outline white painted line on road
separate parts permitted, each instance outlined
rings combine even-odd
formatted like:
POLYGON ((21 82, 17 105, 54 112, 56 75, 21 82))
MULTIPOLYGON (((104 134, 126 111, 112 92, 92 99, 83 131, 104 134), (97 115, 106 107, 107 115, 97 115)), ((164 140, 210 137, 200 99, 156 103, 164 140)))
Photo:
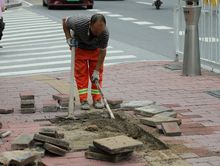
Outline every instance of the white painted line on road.
MULTIPOLYGON (((41 60, 50 60, 55 59, 59 61, 61 61, 57 59, 59 59, 70 60, 71 56, 70 54, 64 55, 51 56, 35 57, 27 58, 13 59, 5 60, 1 60, 0 63, 1 64, 5 65, 6 63, 7 66, 0 66, 0 69, 7 69, 8 66, 10 67, 10 63, 21 62, 27 62, 41 60), (4 68, 1 68, 2 67, 4 68)), ((119 56, 108 56, 107 55, 106 60, 112 60, 125 59, 129 59, 136 58, 136 56, 132 55, 123 55, 119 56)), ((14 66, 18 66, 16 65, 11 65, 14 66)), ((29 65, 31 65, 30 62, 29 65)), ((20 64, 19 66, 21 66, 20 64)))
POLYGON ((28 6, 32 6, 34 5, 24 0, 22 2, 26 3, 28 6))
POLYGON ((26 26, 35 24, 39 23, 50 24, 48 23, 53 23, 55 22, 48 19, 46 20, 36 20, 25 22, 17 23, 19 22, 14 22, 6 23, 6 25, 15 26, 20 25, 24 26, 25 24, 26 26))
POLYGON ((100 14, 110 14, 112 12, 102 11, 97 12, 100 14))
MULTIPOLYGON (((70 71, 70 67, 62 67, 58 68, 54 68, 42 69, 30 70, 22 71, 8 72, 0 73, 0 76, 12 76, 27 75, 33 74, 44 73, 58 72, 63 71, 70 71)), ((107 66, 116 64, 118 63, 104 63, 104 66, 107 66)))
POLYGON ((7 18, 6 22, 22 21, 36 20, 43 19, 50 19, 48 17, 42 16, 38 16, 34 15, 36 16, 21 17, 19 17, 15 16, 17 17, 7 18))
MULTIPOLYGON (((61 25, 60 27, 54 26, 50 27, 47 27, 43 28, 45 27, 40 28, 36 28, 24 29, 16 30, 16 32, 16 33, 20 33, 23 34, 24 32, 28 32, 37 31, 35 32, 40 31, 50 30, 57 29, 62 29, 61 25)), ((11 33, 15 32, 15 31, 7 31, 3 34, 13 34, 11 33)))
POLYGON ((118 14, 110 14, 106 16, 113 17, 122 17, 122 15, 118 14))
POLYGON ((34 44, 34 45, 37 44, 49 43, 53 43, 55 41, 63 41, 67 42, 66 41, 65 37, 56 37, 55 35, 55 37, 43 39, 29 40, 22 41, 16 42, 11 42, 13 41, 7 42, 2 42, 2 46, 7 46, 4 48, 13 47, 26 46, 34 44))
POLYGON ((90 9, 86 11, 96 12, 99 12, 101 10, 97 9, 90 9))
POLYGON ((107 49, 112 49, 114 47, 110 46, 107 46, 107 49))
POLYGON ((34 35, 32 36, 47 34, 52 33, 57 34, 58 33, 62 33, 64 35, 62 32, 64 31, 61 29, 55 29, 57 30, 43 31, 38 31, 40 32, 36 31, 34 32, 29 32, 17 34, 10 34, 4 35, 8 38, 13 38, 23 36, 27 36, 34 35))
POLYGON ((132 21, 137 20, 137 19, 129 17, 124 17, 120 18, 117 18, 124 21, 132 21))
POLYGON ((60 24, 58 24, 55 22, 50 22, 47 24, 43 23, 39 23, 32 25, 34 24, 30 25, 24 25, 8 26, 6 24, 6 27, 5 32, 12 31, 12 32, 16 32, 16 30, 28 30, 34 28, 38 28, 49 27, 47 28, 51 27, 55 27, 62 28, 60 24))
POLYGON ((63 54, 61 53, 65 54, 63 53, 69 54, 71 53, 69 49, 65 49, 67 50, 60 50, 52 51, 38 52, 34 52, 22 53, 18 53, 14 54, 6 55, 1 56, 1 58, 7 58, 9 59, 15 57, 23 57, 27 56, 28 57, 35 56, 35 57, 39 55, 47 55, 51 54, 53 55, 58 53, 63 54))
MULTIPOLYGON (((21 42, 19 40, 31 39, 32 41, 32 39, 43 38, 53 37, 56 35, 53 34, 49 34, 51 35, 45 35, 31 36, 20 37, 12 38, 7 38, 5 37, 4 41, 18 41, 21 42)), ((61 35, 61 33, 57 33, 56 36, 56 37, 60 36, 64 36, 63 32, 61 35)))
POLYGON ((185 35, 185 31, 179 31, 179 36, 181 36, 185 35))
POLYGON ((164 26, 151 26, 149 27, 154 29, 161 30, 167 30, 174 29, 172 27, 164 26))
POLYGON ((174 34, 174 31, 169 31, 169 33, 174 34))
POLYGON ((17 23, 18 24, 24 22, 24 23, 28 22, 29 23, 39 21, 43 21, 41 22, 46 21, 50 20, 49 21, 51 20, 45 17, 41 18, 37 17, 33 17, 35 18, 22 19, 8 20, 4 22, 8 24, 15 23, 13 24, 17 23))
POLYGON ((144 21, 138 21, 136 22, 132 22, 139 25, 151 25, 155 23, 144 21))
POLYGON ((53 49, 60 48, 64 48, 68 49, 68 47, 66 43, 65 45, 61 45, 51 46, 42 47, 28 48, 14 49, 6 50, 2 49, 1 48, 0 53, 2 52, 5 53, 10 52, 8 53, 13 52, 17 52, 21 51, 19 52, 25 51, 44 50, 53 49))
POLYGON ((119 50, 114 50, 108 51, 107 49, 107 54, 112 54, 119 53, 123 53, 125 51, 119 50))
MULTIPOLYGON (((14 65, 0 66, 0 70, 4 70, 8 69, 6 70, 10 69, 21 68, 31 67, 42 66, 54 65, 59 64, 69 64, 71 62, 70 57, 69 55, 69 58, 65 60, 59 61, 42 62, 34 63, 24 64, 14 65)), ((106 56, 106 60, 111 60, 126 59, 136 58, 136 56, 132 55, 125 55, 123 56, 107 57, 106 56)), ((47 59, 51 58, 51 59, 53 58, 49 57, 47 59)), ((40 58, 43 60, 46 60, 42 58, 40 58)), ((65 56, 61 57, 64 58, 65 58, 65 56)), ((31 62, 33 59, 32 57, 31 62)), ((27 59, 26 61, 28 61, 27 59)))
POLYGON ((25 47, 35 47, 39 45, 45 45, 43 46, 48 45, 63 45, 68 43, 64 42, 65 40, 66 39, 61 39, 59 40, 55 40, 57 41, 51 40, 52 41, 42 42, 43 41, 35 43, 31 42, 33 43, 23 44, 23 45, 19 43, 18 45, 14 44, 14 45, 7 46, 9 45, 2 45, 5 46, 4 48, 8 49, 6 48, 8 48, 12 49, 10 48, 25 47))
POLYGON ((141 4, 148 5, 152 6, 152 3, 139 1, 135 3, 141 4))

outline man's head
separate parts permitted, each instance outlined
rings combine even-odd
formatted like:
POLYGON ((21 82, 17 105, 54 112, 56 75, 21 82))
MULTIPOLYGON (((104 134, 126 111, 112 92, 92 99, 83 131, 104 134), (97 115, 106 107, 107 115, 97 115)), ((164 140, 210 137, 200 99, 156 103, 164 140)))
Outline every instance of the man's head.
POLYGON ((90 29, 92 33, 94 36, 98 36, 102 34, 106 27, 106 22, 105 17, 101 14, 95 14, 91 17, 90 24, 90 29))

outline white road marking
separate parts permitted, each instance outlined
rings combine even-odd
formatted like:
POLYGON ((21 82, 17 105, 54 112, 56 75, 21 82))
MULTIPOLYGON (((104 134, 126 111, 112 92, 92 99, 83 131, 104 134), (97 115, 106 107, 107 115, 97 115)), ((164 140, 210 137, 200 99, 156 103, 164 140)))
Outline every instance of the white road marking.
POLYGON ((132 21, 137 20, 137 19, 130 17, 124 17, 120 18, 117 18, 124 21, 132 21))
POLYGON ((149 27, 154 29, 161 30, 167 30, 174 29, 172 27, 164 26, 151 26, 149 27))
POLYGON ((136 22, 132 22, 139 25, 151 25, 155 23, 144 21, 138 21, 136 22))
POLYGON ((122 15, 118 14, 110 14, 106 16, 113 17, 122 17, 122 15))
POLYGON ((99 12, 101 10, 97 9, 90 9, 86 11, 96 12, 99 12))
POLYGON ((34 5, 24 0, 22 2, 26 3, 28 6, 32 6, 34 5))
POLYGON ((102 11, 97 12, 100 14, 110 14, 112 12, 102 11))
POLYGON ((139 1, 135 3, 141 4, 148 5, 152 6, 152 3, 139 1))

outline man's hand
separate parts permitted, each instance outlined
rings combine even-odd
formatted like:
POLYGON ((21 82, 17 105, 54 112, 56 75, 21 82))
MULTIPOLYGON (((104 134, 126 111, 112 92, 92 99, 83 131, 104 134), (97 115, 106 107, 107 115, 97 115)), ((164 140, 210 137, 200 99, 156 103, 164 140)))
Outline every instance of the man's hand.
POLYGON ((78 43, 77 42, 74 38, 69 38, 66 40, 67 44, 71 47, 69 48, 73 47, 77 47, 78 43))
POLYGON ((99 71, 95 70, 94 69, 92 76, 92 80, 91 80, 94 84, 95 81, 99 81, 100 77, 99 79, 99 71))

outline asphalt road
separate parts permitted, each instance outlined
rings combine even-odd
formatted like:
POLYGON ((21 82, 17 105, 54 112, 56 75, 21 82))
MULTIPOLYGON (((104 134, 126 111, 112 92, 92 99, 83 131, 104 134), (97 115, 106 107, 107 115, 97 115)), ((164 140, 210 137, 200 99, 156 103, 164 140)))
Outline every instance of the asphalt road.
POLYGON ((134 0, 112 1, 95 1, 94 8, 99 11, 90 11, 82 9, 62 9, 49 10, 45 7, 42 6, 41 0, 28 0, 26 1, 34 5, 28 9, 43 15, 44 15, 56 21, 61 23, 61 20, 63 17, 77 14, 86 14, 90 15, 96 12, 102 12, 106 15, 107 21, 107 25, 110 31, 111 35, 111 41, 116 42, 119 47, 125 48, 128 50, 132 50, 132 53, 140 57, 146 57, 146 59, 167 59, 161 56, 164 56, 170 59, 174 59, 175 53, 175 49, 173 29, 173 10, 177 2, 173 0, 165 1, 160 10, 156 10, 155 7, 151 6, 152 0, 134 0), (111 14, 118 14, 123 16, 135 19, 137 20, 121 20, 116 17, 110 17, 111 14), (136 21, 137 22, 148 22, 143 25, 132 23, 136 21), (151 26, 157 26, 153 28, 151 26))

